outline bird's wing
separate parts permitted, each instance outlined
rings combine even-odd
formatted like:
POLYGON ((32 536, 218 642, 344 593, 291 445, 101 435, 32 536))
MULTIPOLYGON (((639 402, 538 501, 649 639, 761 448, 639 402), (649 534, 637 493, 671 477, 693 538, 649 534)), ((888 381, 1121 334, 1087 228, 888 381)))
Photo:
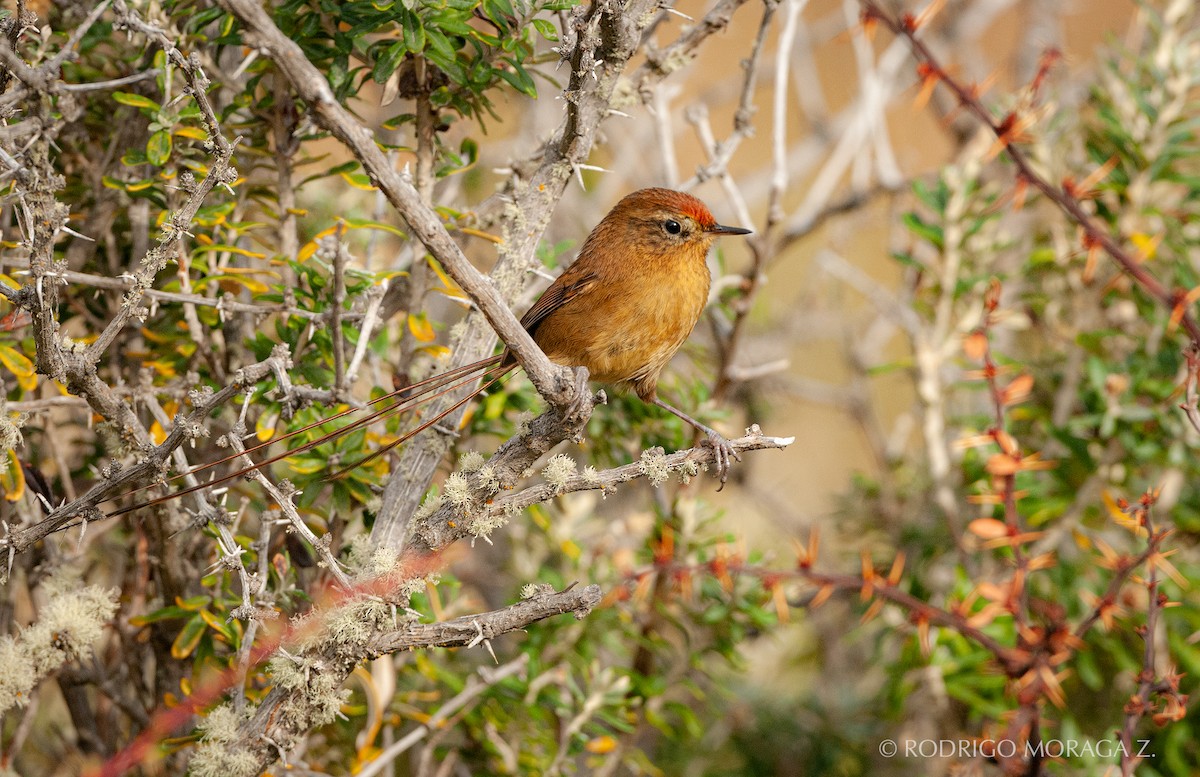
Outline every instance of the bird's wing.
POLYGON ((577 263, 559 277, 540 297, 521 319, 522 326, 532 335, 542 321, 592 287, 597 281, 596 273, 585 270, 574 271, 577 263))

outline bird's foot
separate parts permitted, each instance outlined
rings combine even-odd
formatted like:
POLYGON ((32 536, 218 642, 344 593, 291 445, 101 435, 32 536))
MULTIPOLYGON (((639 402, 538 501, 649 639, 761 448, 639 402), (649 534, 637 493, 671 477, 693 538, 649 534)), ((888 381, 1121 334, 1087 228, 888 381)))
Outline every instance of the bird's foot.
POLYGON ((576 419, 589 413, 595 402, 589 387, 589 371, 584 367, 577 367, 574 375, 575 383, 575 397, 565 409, 565 418, 570 419, 576 419))
POLYGON ((714 463, 714 468, 720 483, 718 492, 722 490, 727 480, 731 460, 741 462, 740 455, 727 439, 713 429, 705 427, 706 435, 704 443, 713 449, 714 463))

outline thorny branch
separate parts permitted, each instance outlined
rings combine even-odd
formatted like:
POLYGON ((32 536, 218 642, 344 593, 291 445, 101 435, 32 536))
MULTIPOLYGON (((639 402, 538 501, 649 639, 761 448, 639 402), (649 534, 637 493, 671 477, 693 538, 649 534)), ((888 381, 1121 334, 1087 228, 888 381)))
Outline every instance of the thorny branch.
MULTIPOLYGON (((1054 184, 1035 170, 1028 156, 1019 146, 1027 118, 1014 111, 997 120, 980 100, 977 89, 963 85, 948 72, 918 35, 920 24, 913 16, 894 17, 873 0, 862 0, 864 22, 881 22, 895 35, 908 41, 917 60, 921 63, 927 78, 934 79, 952 92, 960 105, 996 136, 997 143, 1016 168, 1016 176, 1019 184, 1033 186, 1082 229, 1082 243, 1089 252, 1100 248, 1149 295, 1162 304, 1187 332, 1193 348, 1200 348, 1200 324, 1193 313, 1191 295, 1187 289, 1167 289, 1141 260, 1123 246, 1125 239, 1114 235, 1086 211, 1071 181, 1054 184)), ((1189 413, 1189 421, 1196 422, 1189 413)))
POLYGON ((421 201, 420 195, 409 179, 395 171, 377 145, 370 131, 337 101, 325 77, 304 55, 299 46, 284 35, 258 3, 245 0, 221 0, 221 5, 245 25, 247 41, 265 50, 290 81, 294 89, 307 104, 315 119, 353 152, 374 184, 380 188, 417 236, 452 277, 471 297, 516 357, 540 393, 560 407, 568 406, 574 397, 574 381, 566 377, 563 369, 551 364, 522 327, 490 281, 470 264, 435 212, 421 201))
MULTIPOLYGON (((509 607, 426 625, 410 620, 398 626, 375 590, 390 585, 384 580, 369 580, 322 603, 319 611, 282 635, 256 648, 249 662, 254 665, 278 650, 277 660, 294 665, 296 683, 291 687, 275 686, 259 704, 251 718, 237 728, 236 737, 206 744, 219 749, 226 764, 230 753, 238 753, 242 764, 248 757, 259 772, 287 752, 323 717, 331 703, 341 704, 336 690, 362 660, 396 652, 436 646, 487 647, 489 641, 503 634, 518 631, 540 620, 568 613, 582 620, 602 599, 599 586, 572 586, 558 593, 548 586, 539 586, 533 595, 509 607), (364 620, 356 636, 332 638, 322 631, 329 617, 344 617, 352 606, 364 620), (299 642, 320 647, 293 654, 286 649, 299 642)), ((141 761, 152 747, 189 719, 196 710, 217 700, 240 670, 236 667, 193 690, 186 703, 160 713, 132 743, 104 764, 96 777, 118 777, 141 761)), ((202 757, 205 746, 203 742, 197 757, 202 757)))

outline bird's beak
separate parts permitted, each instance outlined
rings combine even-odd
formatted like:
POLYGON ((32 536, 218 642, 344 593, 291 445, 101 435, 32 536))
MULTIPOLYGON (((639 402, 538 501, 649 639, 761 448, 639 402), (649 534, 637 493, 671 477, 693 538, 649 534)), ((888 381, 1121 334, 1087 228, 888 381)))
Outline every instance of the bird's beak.
POLYGON ((751 234, 753 230, 737 227, 726 226, 717 224, 705 229, 706 232, 718 235, 742 235, 751 234))

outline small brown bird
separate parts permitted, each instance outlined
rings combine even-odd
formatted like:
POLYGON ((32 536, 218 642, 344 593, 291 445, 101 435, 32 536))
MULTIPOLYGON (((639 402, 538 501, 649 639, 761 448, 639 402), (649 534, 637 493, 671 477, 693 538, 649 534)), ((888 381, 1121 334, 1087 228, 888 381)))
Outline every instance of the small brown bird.
MULTIPOLYGON (((588 368, 591 379, 623 389, 632 389, 642 400, 665 409, 704 433, 715 454, 716 472, 723 488, 731 459, 739 458, 726 439, 714 430, 657 397, 658 376, 692 332, 706 306, 711 280, 705 257, 717 236, 750 234, 750 230, 720 225, 700 200, 688 194, 661 188, 648 188, 631 193, 621 200, 590 233, 577 258, 546 290, 520 321, 551 361, 566 366, 588 368)), ((398 401, 334 432, 256 464, 160 498, 109 512, 109 516, 121 515, 227 481, 323 443, 420 402, 437 389, 440 395, 461 388, 482 375, 491 376, 491 385, 518 365, 507 352, 406 387, 372 402, 398 401)), ((435 423, 475 395, 471 393, 440 414, 364 459, 330 476, 335 477, 385 453, 435 423)), ((287 439, 354 410, 348 410, 276 439, 287 439)), ((171 478, 176 479, 236 458, 231 456, 171 478)), ((246 450, 247 454, 265 447, 266 443, 246 450)))
POLYGON ((590 233, 576 261, 554 281, 522 319, 521 323, 553 363, 586 367, 592 379, 624 389, 631 387, 641 400, 666 409, 704 433, 716 453, 716 469, 723 487, 727 476, 730 457, 738 458, 723 436, 657 397, 656 390, 660 373, 693 331, 707 302, 711 279, 705 256, 717 236, 750 234, 750 230, 719 225, 703 202, 688 194, 661 188, 647 188, 626 195, 590 233))

